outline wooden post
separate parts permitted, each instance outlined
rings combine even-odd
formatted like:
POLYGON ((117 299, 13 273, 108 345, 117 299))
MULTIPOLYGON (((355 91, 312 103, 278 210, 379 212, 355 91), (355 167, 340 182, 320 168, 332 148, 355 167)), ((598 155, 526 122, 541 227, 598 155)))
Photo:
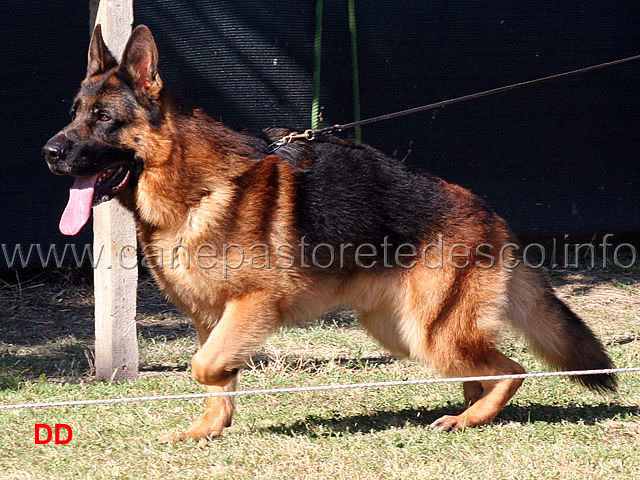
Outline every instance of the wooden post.
MULTIPOLYGON (((97 380, 116 380, 138 378, 138 346, 135 320, 137 285, 137 247, 134 217, 116 201, 112 200, 93 208, 94 230, 94 255, 99 261, 94 274, 95 316, 95 364, 97 380)), ((120 58, 130 34, 133 22, 133 0, 92 0, 90 4, 92 27, 97 24, 101 25, 103 38, 110 51, 116 58, 120 58)))

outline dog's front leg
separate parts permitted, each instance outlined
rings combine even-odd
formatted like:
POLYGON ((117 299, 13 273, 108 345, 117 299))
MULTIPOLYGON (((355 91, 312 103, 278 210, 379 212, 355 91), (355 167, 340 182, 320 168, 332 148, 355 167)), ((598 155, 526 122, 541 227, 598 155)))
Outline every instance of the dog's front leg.
MULTIPOLYGON (((238 373, 249 357, 281 323, 275 295, 270 292, 260 292, 248 294, 230 301, 226 305, 221 318, 211 330, 196 322, 202 346, 192 359, 192 376, 198 381, 206 385, 208 392, 235 391, 238 373)), ((171 435, 166 439, 209 438, 219 436, 224 428, 230 425, 234 407, 232 397, 210 397, 207 402, 207 406, 203 415, 187 432, 171 435)))
MULTIPOLYGON (((179 432, 160 437, 160 441, 172 441, 205 438, 211 439, 220 436, 224 428, 231 425, 234 408, 234 404, 233 397, 225 396, 227 397, 211 397, 207 398, 206 407, 203 414, 191 427, 187 432, 179 432)), ((237 383, 237 374, 228 384, 222 387, 214 386, 206 386, 207 393, 229 392, 235 390, 237 383)))
POLYGON ((198 382, 210 386, 224 387, 234 378, 253 352, 281 325, 276 296, 271 292, 257 291, 228 301, 219 322, 215 326, 192 359, 192 375, 198 382))

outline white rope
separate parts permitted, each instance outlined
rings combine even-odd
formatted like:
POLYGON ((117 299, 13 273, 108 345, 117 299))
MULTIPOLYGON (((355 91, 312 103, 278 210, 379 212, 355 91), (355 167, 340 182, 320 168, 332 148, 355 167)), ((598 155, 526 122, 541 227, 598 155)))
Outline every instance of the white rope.
POLYGON ((36 403, 5 405, 0 405, 0 410, 16 410, 20 409, 94 405, 136 403, 154 401, 196 399, 214 397, 226 397, 307 392, 369 388, 396 386, 423 385, 441 383, 448 383, 533 378, 567 376, 575 376, 632 372, 640 372, 640 367, 622 368, 532 373, 505 375, 466 377, 392 381, 315 386, 282 388, 276 389, 251 390, 173 395, 121 398, 86 400, 36 403))

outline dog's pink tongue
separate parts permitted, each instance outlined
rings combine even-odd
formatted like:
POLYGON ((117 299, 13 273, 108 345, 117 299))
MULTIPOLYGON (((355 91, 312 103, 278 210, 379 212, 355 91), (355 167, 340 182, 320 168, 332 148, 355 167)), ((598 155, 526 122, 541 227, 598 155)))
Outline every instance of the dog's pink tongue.
POLYGON ((66 235, 76 235, 87 222, 90 217, 95 185, 97 181, 98 175, 86 178, 76 177, 75 181, 70 190, 70 194, 68 203, 63 213, 59 225, 60 232, 66 235))

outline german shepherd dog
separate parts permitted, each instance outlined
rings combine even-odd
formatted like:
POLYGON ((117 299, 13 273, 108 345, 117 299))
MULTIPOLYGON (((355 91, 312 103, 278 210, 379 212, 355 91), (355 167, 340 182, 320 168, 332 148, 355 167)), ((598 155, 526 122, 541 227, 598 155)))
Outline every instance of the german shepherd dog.
MULTIPOLYGON (((201 345, 191 360, 192 376, 211 392, 234 391, 239 372, 252 353, 280 326, 308 321, 336 307, 348 305, 355 309, 364 328, 393 354, 423 361, 444 376, 466 377, 524 373, 523 367, 497 350, 499 329, 506 323, 521 332, 537 354, 553 368, 571 370, 600 369, 613 365, 604 348, 585 323, 555 296, 543 273, 526 265, 514 237, 505 222, 469 191, 430 175, 417 173, 369 146, 329 136, 291 142, 271 154, 268 145, 292 132, 284 129, 268 129, 258 133, 237 132, 210 118, 200 109, 169 95, 158 72, 158 50, 149 29, 140 25, 132 33, 119 63, 109 51, 97 26, 90 42, 87 74, 71 108, 72 122, 47 142, 42 151, 52 172, 76 177, 59 227, 64 234, 75 235, 88 220, 93 205, 115 198, 134 214, 146 262, 159 286, 173 302, 193 319, 201 345)), ((458 430, 490 423, 520 387, 522 379, 463 382, 466 410, 456 415, 446 415, 431 424, 432 430, 458 430)), ((217 437, 231 422, 234 407, 231 397, 211 397, 202 416, 188 431, 171 435, 171 439, 217 437)), ((575 379, 593 390, 616 390, 616 380, 612 375, 582 375, 575 379)))

